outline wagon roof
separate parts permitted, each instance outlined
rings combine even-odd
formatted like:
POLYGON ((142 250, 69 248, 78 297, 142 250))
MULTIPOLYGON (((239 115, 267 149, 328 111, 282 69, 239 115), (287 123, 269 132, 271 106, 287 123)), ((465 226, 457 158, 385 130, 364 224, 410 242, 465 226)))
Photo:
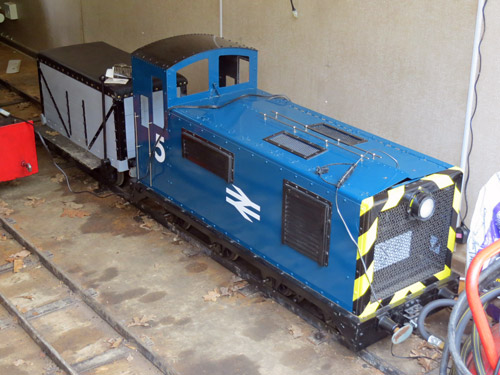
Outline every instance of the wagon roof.
POLYGON ((149 44, 138 49, 132 53, 133 56, 149 62, 166 69, 183 60, 191 56, 207 51, 224 48, 235 48, 252 49, 232 41, 212 35, 206 34, 186 34, 172 37, 160 40, 149 44))
MULTIPOLYGON (((38 52, 38 60, 42 63, 63 73, 98 90, 102 89, 100 78, 106 73, 106 69, 113 67, 116 64, 131 65, 131 55, 124 51, 108 44, 103 41, 59 47, 38 52)), ((120 85, 112 84, 106 84, 104 89, 106 94, 116 98, 126 97, 132 95, 132 83, 130 79, 127 84, 120 85)))

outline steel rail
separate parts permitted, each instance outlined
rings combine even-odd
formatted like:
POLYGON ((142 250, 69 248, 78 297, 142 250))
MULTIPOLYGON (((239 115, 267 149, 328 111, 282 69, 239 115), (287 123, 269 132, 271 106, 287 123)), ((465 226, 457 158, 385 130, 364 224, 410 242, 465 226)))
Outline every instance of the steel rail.
POLYGON ((12 315, 16 317, 18 323, 26 332, 31 338, 53 362, 62 370, 71 375, 78 375, 78 372, 67 362, 64 359, 55 348, 42 337, 42 336, 14 305, 0 292, 0 304, 12 315))
MULTIPOLYGON (((4 218, 0 215, 0 224, 16 241, 38 257, 40 263, 58 279, 62 282, 86 304, 90 308, 103 320, 125 339, 135 346, 139 352, 161 372, 166 375, 177 375, 177 373, 168 362, 158 356, 145 346, 138 337, 128 330, 127 327, 116 319, 100 304, 88 293, 86 292, 61 269, 54 263, 39 249, 35 245, 25 238, 4 218)), ((72 375, 77 373, 69 373, 72 375)))

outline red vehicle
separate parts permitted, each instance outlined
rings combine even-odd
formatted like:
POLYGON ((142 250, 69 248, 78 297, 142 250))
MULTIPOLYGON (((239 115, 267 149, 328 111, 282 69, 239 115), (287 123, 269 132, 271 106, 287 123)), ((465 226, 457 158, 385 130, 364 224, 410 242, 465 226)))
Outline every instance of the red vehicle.
POLYGON ((13 180, 17 178, 28 176, 38 172, 38 165, 36 151, 34 131, 33 124, 26 122, 15 120, 10 117, 5 119, 0 119, 0 182, 13 180))

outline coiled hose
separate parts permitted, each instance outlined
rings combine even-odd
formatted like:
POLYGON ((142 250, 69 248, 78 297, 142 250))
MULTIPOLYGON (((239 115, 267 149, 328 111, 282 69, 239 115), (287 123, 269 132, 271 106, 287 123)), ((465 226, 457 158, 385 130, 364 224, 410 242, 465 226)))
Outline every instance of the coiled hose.
MULTIPOLYGON (((468 303, 466 294, 464 290, 460 295, 450 316, 448 328, 448 339, 444 348, 440 368, 440 375, 446 375, 448 362, 451 353, 456 370, 459 375, 472 375, 464 361, 468 352, 461 354, 461 341, 466 327, 472 316, 468 303)), ((497 277, 500 271, 500 260, 496 260, 479 276, 479 288, 482 289, 486 286, 490 285, 497 277)), ((492 300, 500 295, 500 288, 495 288, 484 294, 480 299, 483 304, 492 300)), ((477 362, 482 363, 482 358, 476 358, 477 362)))

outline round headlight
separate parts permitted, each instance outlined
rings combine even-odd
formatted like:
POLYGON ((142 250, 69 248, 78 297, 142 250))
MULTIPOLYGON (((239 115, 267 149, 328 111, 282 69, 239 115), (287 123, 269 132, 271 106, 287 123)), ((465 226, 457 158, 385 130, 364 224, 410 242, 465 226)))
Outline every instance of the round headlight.
POLYGON ((409 205, 409 213, 414 217, 422 221, 426 221, 430 219, 433 215, 435 210, 435 200, 430 194, 422 192, 417 192, 411 199, 409 205))

